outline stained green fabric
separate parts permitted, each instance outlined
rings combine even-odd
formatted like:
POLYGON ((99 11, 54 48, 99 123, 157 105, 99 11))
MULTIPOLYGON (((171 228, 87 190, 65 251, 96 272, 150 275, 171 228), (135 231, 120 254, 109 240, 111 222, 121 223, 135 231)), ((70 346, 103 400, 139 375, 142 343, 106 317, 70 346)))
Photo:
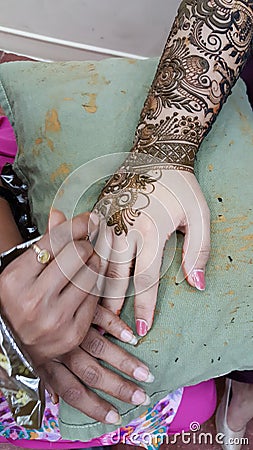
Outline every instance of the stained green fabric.
MULTIPOLYGON (((235 369, 253 369, 252 258, 252 209, 253 115, 247 100, 243 82, 239 81, 198 154, 196 173, 211 209, 212 250, 206 273, 207 287, 205 292, 198 292, 186 283, 176 284, 176 275, 180 266, 182 241, 178 239, 174 262, 161 280, 153 330, 134 348, 121 344, 148 364, 156 379, 153 384, 145 387, 153 402, 180 386, 189 385, 224 374, 235 369)), ((16 159, 15 168, 24 181, 28 182, 33 215, 41 231, 45 230, 48 212, 56 192, 67 175, 82 164, 96 157, 116 152, 127 152, 131 146, 139 114, 155 72, 157 59, 135 62, 131 60, 110 59, 99 62, 39 63, 9 63, 0 65, 0 101, 13 125, 18 139, 19 153, 16 159)), ((98 423, 61 402, 60 411, 61 432, 64 438, 88 440, 114 428, 98 423)), ((98 178, 109 170, 117 169, 120 158, 112 156, 93 165, 87 165, 83 172, 77 172, 74 184, 61 190, 57 202, 69 215, 76 195, 76 187, 98 178)), ((127 405, 114 399, 113 403, 120 409, 124 425, 143 412, 146 408, 127 405)), ((102 185, 101 181, 81 198, 77 210, 84 210, 93 205, 102 185)), ((126 303, 122 317, 134 328, 133 303, 131 297, 126 303)), ((169 258, 172 245, 168 245, 165 251, 165 266, 169 258)))

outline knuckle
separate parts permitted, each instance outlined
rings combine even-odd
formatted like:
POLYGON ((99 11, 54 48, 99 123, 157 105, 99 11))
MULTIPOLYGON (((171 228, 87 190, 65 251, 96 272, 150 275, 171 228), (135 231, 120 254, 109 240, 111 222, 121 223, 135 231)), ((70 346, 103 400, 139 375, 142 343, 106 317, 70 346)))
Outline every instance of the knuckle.
POLYGON ((86 212, 75 217, 74 218, 72 221, 72 230, 74 238, 81 239, 79 238, 84 238, 87 233, 89 217, 90 217, 90 213, 86 212))
POLYGON ((95 253, 93 253, 93 254, 89 260, 87 265, 88 265, 91 270, 96 273, 98 273, 100 268, 100 257, 95 253))
POLYGON ((101 377, 101 376, 97 367, 90 365, 84 368, 79 371, 79 376, 82 381, 86 384, 91 387, 97 387, 99 384, 101 377))
POLYGON ((59 394, 66 403, 71 404, 75 404, 78 402, 79 402, 81 395, 81 390, 77 388, 71 387, 67 387, 63 392, 59 392, 59 394))
POLYGON ((89 259, 92 254, 93 250, 92 246, 91 245, 88 241, 75 241, 75 248, 77 252, 79 257, 85 262, 89 259))
POLYGON ((95 338, 91 338, 87 344, 87 351, 93 356, 98 358, 102 356, 105 352, 106 350, 106 346, 105 342, 102 337, 93 337, 95 338))
POLYGON ((210 256, 210 247, 204 247, 206 248, 201 248, 198 253, 198 256, 202 257, 207 258, 210 256))
POLYGON ((93 323, 97 324, 101 324, 102 320, 103 322, 104 312, 105 312, 104 308, 99 305, 97 305, 95 313, 93 319, 93 323))
POLYGON ((132 362, 130 358, 124 357, 126 358, 124 358, 120 361, 119 366, 120 371, 124 372, 125 373, 129 372, 129 368, 131 368, 132 364, 132 362))
POLYGON ((115 386, 117 395, 117 397, 125 401, 126 400, 131 396, 131 389, 129 385, 125 382, 120 382, 119 384, 115 386))
POLYGON ((150 287, 159 281, 159 277, 154 274, 148 273, 143 273, 141 274, 137 274, 135 277, 135 287, 138 289, 146 289, 150 287))
POLYGON ((147 313, 149 317, 151 312, 150 306, 145 303, 140 303, 139 301, 139 303, 135 305, 136 314, 140 316, 141 317, 145 316, 147 313))
POLYGON ((110 264, 107 271, 106 275, 110 278, 114 278, 118 279, 122 278, 122 274, 119 266, 115 264, 111 263, 110 264))
POLYGON ((72 329, 69 336, 67 341, 69 345, 69 348, 73 349, 81 344, 82 341, 84 336, 83 337, 84 332, 82 328, 79 326, 72 326, 72 329))

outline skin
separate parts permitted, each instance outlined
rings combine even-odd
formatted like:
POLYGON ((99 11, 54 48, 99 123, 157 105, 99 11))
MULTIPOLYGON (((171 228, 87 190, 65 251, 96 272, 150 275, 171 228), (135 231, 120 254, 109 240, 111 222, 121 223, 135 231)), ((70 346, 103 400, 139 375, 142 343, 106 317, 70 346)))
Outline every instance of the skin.
POLYGON ((96 249, 103 261, 99 271, 104 277, 104 306, 115 312, 120 312, 127 290, 129 274, 134 271, 136 331, 143 337, 152 326, 163 251, 166 242, 175 230, 183 232, 185 237, 182 259, 182 267, 187 283, 200 290, 205 290, 205 270, 210 248, 210 228, 208 207, 194 174, 194 161, 202 141, 209 131, 238 78, 249 53, 253 34, 253 8, 251 0, 228 1, 224 0, 202 1, 186 0, 181 3, 161 58, 137 126, 134 144, 125 162, 106 184, 94 209, 101 219, 100 235, 96 249))
MULTIPOLYGON (((57 399, 56 394, 63 398, 67 403, 101 422, 118 424, 121 420, 118 411, 109 403, 102 399, 88 388, 95 388, 123 401, 133 404, 149 403, 149 399, 142 388, 135 383, 103 367, 98 360, 106 362, 134 380, 143 381, 152 381, 148 367, 100 334, 93 325, 97 325, 120 340, 130 342, 133 337, 131 329, 116 316, 97 304, 99 297, 88 293, 96 282, 99 265, 99 259, 89 242, 83 238, 87 235, 89 215, 83 214, 74 218, 72 222, 68 221, 60 211, 53 211, 50 217, 48 230, 39 243, 40 248, 48 248, 53 258, 47 266, 38 263, 34 251, 29 249, 6 267, 0 278, 1 305, 2 313, 9 319, 14 331, 18 336, 50 393, 57 399), (89 288, 88 292, 81 289, 69 281, 75 278, 85 277, 89 288), (65 276, 53 256, 68 263, 64 266, 65 276), (22 298, 17 315, 17 298, 22 298), (77 259, 74 248, 79 252, 77 259), (128 336, 124 335, 127 330, 128 336)), ((0 199, 1 224, 7 225, 3 230, 0 251, 5 250, 7 245, 12 247, 22 241, 9 209, 8 202, 0 199), (4 230, 8 230, 8 245, 5 244, 4 230)))

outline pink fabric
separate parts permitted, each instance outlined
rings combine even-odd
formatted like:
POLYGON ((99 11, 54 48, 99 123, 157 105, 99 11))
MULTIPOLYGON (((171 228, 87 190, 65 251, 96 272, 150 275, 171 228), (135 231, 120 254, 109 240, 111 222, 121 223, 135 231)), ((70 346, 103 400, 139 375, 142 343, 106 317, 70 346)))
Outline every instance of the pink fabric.
MULTIPOLYGON (((213 415, 216 407, 216 389, 214 380, 212 379, 193 386, 185 387, 184 390, 182 400, 176 415, 170 426, 169 433, 167 434, 171 435, 185 431, 189 431, 193 423, 201 425, 213 415)), ((48 442, 46 441, 18 439, 16 440, 0 438, 0 443, 4 443, 8 442, 14 445, 26 448, 41 449, 73 449, 90 447, 91 442, 87 443, 76 441, 72 442, 68 441, 48 442)), ((92 442, 92 446, 100 446, 101 444, 99 440, 93 439, 92 442)))
POLYGON ((15 156, 17 152, 17 146, 14 132, 10 123, 6 116, 0 116, 0 171, 1 173, 3 167, 7 162, 12 163, 13 163, 15 156))
POLYGON ((205 422, 214 414, 217 402, 217 395, 215 381, 212 379, 193 386, 185 387, 181 403, 180 404, 176 415, 169 429, 169 434, 181 433, 183 430, 188 432, 191 428, 191 424, 196 422, 200 424, 205 422))

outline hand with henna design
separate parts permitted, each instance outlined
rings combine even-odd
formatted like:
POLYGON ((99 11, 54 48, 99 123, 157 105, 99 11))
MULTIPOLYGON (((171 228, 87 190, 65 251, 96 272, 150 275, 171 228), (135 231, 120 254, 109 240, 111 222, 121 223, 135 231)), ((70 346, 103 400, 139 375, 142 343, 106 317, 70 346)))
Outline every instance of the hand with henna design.
POLYGON ((140 173, 122 174, 122 178, 128 178, 128 185, 121 189, 114 192, 110 189, 110 193, 103 196, 96 206, 95 211, 103 213, 100 225, 100 231, 96 244, 96 250, 101 256, 104 277, 103 296, 103 305, 115 313, 121 310, 129 283, 129 279, 134 259, 135 316, 137 332, 140 336, 144 336, 151 327, 155 307, 164 247, 167 241, 175 231, 179 230, 185 234, 182 267, 189 284, 202 291, 205 287, 204 270, 209 256, 210 246, 209 232, 210 228, 209 211, 207 204, 195 176, 191 173, 184 171, 168 171, 149 168, 148 172, 144 175, 140 173), (120 210, 119 205, 124 203, 127 198, 129 202, 126 210, 120 210), (137 178, 142 187, 138 186, 137 178), (106 239, 103 238, 106 231, 106 239))
POLYGON ((246 62, 253 36, 253 4, 251 0, 205 0, 201 2, 186 0, 181 4, 166 45, 137 127, 134 145, 126 161, 108 182, 102 192, 93 211, 102 217, 96 248, 103 261, 101 272, 104 277, 103 304, 112 311, 119 313, 128 287, 130 272, 134 270, 136 328, 139 335, 145 335, 152 325, 164 245, 174 231, 179 230, 185 234, 182 265, 188 283, 202 291, 205 287, 205 267, 209 256, 210 238, 209 210, 194 173, 195 156, 203 139, 210 129, 246 62))

